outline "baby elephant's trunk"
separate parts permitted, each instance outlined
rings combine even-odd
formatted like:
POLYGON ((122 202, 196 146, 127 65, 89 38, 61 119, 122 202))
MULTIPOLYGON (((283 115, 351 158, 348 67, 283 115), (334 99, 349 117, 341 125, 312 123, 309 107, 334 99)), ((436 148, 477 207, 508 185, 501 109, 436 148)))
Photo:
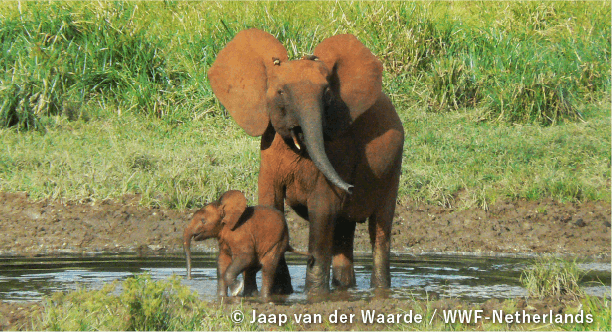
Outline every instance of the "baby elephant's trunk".
POLYGON ((191 240, 193 236, 193 233, 187 229, 184 234, 184 240, 183 245, 186 256, 187 266, 187 278, 191 280, 191 249, 190 251, 191 240))

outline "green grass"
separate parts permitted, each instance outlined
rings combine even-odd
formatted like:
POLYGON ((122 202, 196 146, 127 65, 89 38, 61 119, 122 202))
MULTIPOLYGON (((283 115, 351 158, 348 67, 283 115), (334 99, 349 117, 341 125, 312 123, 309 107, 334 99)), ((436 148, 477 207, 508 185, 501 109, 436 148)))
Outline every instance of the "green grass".
POLYGON ((581 324, 564 324, 560 326, 563 330, 581 330, 604 331, 612 329, 612 306, 609 299, 602 299, 586 295, 580 301, 580 307, 571 308, 566 312, 573 314, 579 313, 580 309, 587 313, 593 313, 593 322, 589 324, 585 323, 581 324))
POLYGON ((576 260, 572 261, 568 261, 552 256, 543 256, 535 260, 529 267, 525 269, 521 275, 520 280, 523 286, 528 291, 528 297, 537 299, 552 298, 558 299, 563 298, 572 298, 577 301, 578 305, 568 307, 564 313, 571 314, 578 314, 581 310, 585 314, 591 313, 593 319, 591 323, 587 323, 586 320, 581 323, 576 323, 556 324, 558 328, 565 330, 609 330, 612 323, 612 308, 609 299, 586 295, 580 284, 582 279, 587 272, 577 265, 576 260))
POLYGON ((579 268, 575 261, 572 262, 553 257, 544 257, 536 259, 533 264, 522 273, 520 280, 523 285, 527 290, 530 297, 542 298, 549 296, 561 297, 565 295, 574 297, 576 298, 585 295, 579 284, 586 272, 579 268))
POLYGON ((146 274, 124 280, 120 293, 115 283, 105 285, 99 290, 86 290, 82 289, 66 293, 58 292, 43 301, 41 316, 33 318, 33 330, 67 330, 82 331, 105 330, 143 331, 210 330, 254 330, 258 326, 251 326, 247 323, 240 325, 234 324, 226 313, 223 305, 206 303, 199 300, 197 295, 186 286, 181 286, 179 277, 174 277, 167 281, 154 281, 146 274))
POLYGON ((448 206, 478 207, 485 208, 498 201, 521 199, 537 200, 550 197, 560 201, 610 200, 610 101, 599 104, 593 104, 584 108, 583 113, 589 115, 587 122, 568 123, 545 127, 531 124, 511 126, 473 120, 478 116, 478 109, 438 116, 417 108, 401 114, 407 137, 404 147, 403 169, 400 186, 400 199, 410 199, 448 206))
POLYGON ((108 3, 2 3, 0 10, 0 35, 3 57, 0 61, 0 92, 3 101, 0 117, 4 126, 37 127, 36 116, 69 112, 93 100, 112 104, 113 108, 160 116, 179 113, 185 116, 196 107, 206 109, 214 104, 205 73, 220 49, 239 31, 249 27, 258 27, 275 35, 286 47, 292 59, 310 51, 324 38, 340 33, 354 33, 382 60, 386 70, 385 88, 392 93, 406 95, 414 103, 438 111, 481 105, 484 119, 524 123, 554 124, 560 121, 581 119, 577 106, 610 90, 610 7, 608 2, 531 2, 525 3, 433 2, 347 3, 343 2, 189 3, 174 2, 154 3, 118 2, 108 3))
POLYGON ((562 201, 610 200, 610 2, 296 2, 2 2, 0 10, 0 191, 28 191, 30 197, 85 201, 119 197, 124 194, 141 194, 143 205, 177 208, 200 206, 229 188, 242 190, 254 201, 258 168, 258 139, 250 138, 237 127, 211 93, 206 72, 220 49, 240 30, 255 26, 276 35, 294 59, 312 51, 322 39, 340 33, 353 33, 381 59, 385 68, 384 89, 392 98, 407 131, 399 201, 413 200, 449 206, 487 207, 499 200, 552 198, 562 201))
POLYGON ((179 209, 201 206, 217 198, 219 194, 230 189, 243 190, 252 202, 256 202, 256 182, 259 166, 259 140, 248 136, 228 118, 209 115, 198 121, 177 123, 139 116, 128 115, 119 117, 103 117, 97 120, 71 122, 62 117, 50 118, 45 131, 17 132, 11 129, 0 130, 1 141, 0 156, 0 191, 26 191, 34 199, 46 197, 56 200, 76 200, 84 202, 120 197, 126 194, 139 194, 143 205, 179 209))
MULTIPOLYGON (((244 190, 251 203, 255 203, 259 162, 259 139, 248 136, 229 118, 209 113, 194 121, 177 122, 137 115, 102 116, 86 121, 71 121, 62 116, 46 118, 46 130, 21 132, 12 128, 0 130, 0 191, 26 191, 32 199, 76 200, 86 202, 120 197, 125 194, 141 194, 141 205, 180 209, 196 207, 213 200, 228 189, 244 190)), ((484 208, 500 200, 553 198, 562 201, 609 200, 610 156, 610 129, 609 103, 593 106, 592 111, 601 114, 591 116, 589 121, 545 127, 534 125, 509 126, 489 123, 476 123, 471 120, 472 113, 453 113, 449 116, 440 116, 417 109, 410 109, 402 115, 407 134, 400 190, 400 201, 413 200, 449 206, 476 207, 484 208)))

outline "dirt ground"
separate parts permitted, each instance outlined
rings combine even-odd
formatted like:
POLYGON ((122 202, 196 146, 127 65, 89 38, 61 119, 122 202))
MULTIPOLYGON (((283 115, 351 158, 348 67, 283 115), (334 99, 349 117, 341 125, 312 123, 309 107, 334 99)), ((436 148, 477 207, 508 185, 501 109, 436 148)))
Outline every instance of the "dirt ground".
MULTIPOLYGON (((611 248, 611 204, 604 202, 589 202, 580 204, 564 203, 544 200, 536 202, 529 201, 503 202, 490 207, 488 211, 477 209, 452 209, 429 205, 417 204, 398 205, 393 226, 392 251, 401 253, 456 252, 489 255, 523 255, 549 253, 609 260, 611 248)), ((138 207, 139 196, 127 196, 120 200, 111 200, 86 203, 63 203, 55 201, 32 201, 23 193, 0 193, 0 255, 19 255, 28 256, 44 254, 91 252, 137 252, 143 255, 160 251, 175 252, 182 251, 181 234, 193 211, 176 211, 138 207)), ((0 303, 0 329, 15 327, 15 322, 23 322, 33 304, 0 303)), ((292 245, 299 250, 307 250, 308 223, 289 211, 287 215, 292 245)), ((367 223, 356 226, 355 251, 370 252, 367 223)), ((324 312, 326 307, 359 307, 353 302, 332 302, 299 308, 293 306, 291 310, 324 312)), ((215 240, 208 240, 193 247, 194 251, 216 250, 215 240)), ((380 308, 395 307, 394 298, 380 301, 380 308)))
MULTIPOLYGON (((563 204, 549 200, 536 202, 520 201, 494 205, 487 211, 479 209, 452 209, 435 206, 410 204, 406 206, 397 205, 392 232, 392 251, 405 253, 448 252, 464 252, 484 254, 512 254, 553 253, 600 258, 610 257, 611 241, 611 210, 609 202, 589 202, 581 204, 563 204)), ((0 251, 0 255, 31 255, 67 252, 138 252, 145 254, 149 251, 162 251, 173 252, 182 251, 181 237, 183 229, 194 211, 179 211, 143 208, 138 206, 139 197, 127 196, 118 201, 101 201, 82 204, 44 201, 37 202, 29 200, 25 194, 0 193, 0 251)), ((287 217, 292 245, 299 250, 307 249, 308 223, 289 211, 287 217)), ((357 225, 354 251, 367 252, 371 250, 366 223, 357 225)), ((194 250, 216 250, 215 240, 208 240, 194 245, 194 250)))

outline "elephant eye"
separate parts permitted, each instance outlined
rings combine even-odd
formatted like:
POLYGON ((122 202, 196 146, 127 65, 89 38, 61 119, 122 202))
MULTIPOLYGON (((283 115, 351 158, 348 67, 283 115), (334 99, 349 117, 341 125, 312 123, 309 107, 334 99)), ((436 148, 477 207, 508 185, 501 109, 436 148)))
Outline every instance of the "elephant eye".
POLYGON ((283 95, 284 93, 285 92, 281 89, 280 89, 277 91, 279 95, 283 95))

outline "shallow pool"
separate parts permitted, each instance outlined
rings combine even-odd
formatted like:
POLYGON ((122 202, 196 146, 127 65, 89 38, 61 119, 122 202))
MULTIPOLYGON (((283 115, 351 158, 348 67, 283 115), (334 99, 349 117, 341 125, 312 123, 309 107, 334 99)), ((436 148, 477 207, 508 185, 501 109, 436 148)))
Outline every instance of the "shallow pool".
MULTIPOLYGON (((54 292, 86 288, 96 289, 116 280, 122 280, 140 273, 149 273, 154 280, 166 279, 174 274, 186 277, 185 260, 183 254, 165 254, 143 257, 132 254, 92 254, 31 257, 0 257, 0 301, 37 301, 54 292)), ((526 292, 519 282, 520 273, 529 263, 530 259, 441 255, 393 255, 391 262, 392 286, 387 296, 398 298, 422 298, 435 292, 439 297, 452 297, 480 303, 490 298, 510 298, 524 296, 526 292)), ((205 300, 216 300, 216 255, 207 253, 193 253, 192 280, 181 280, 205 300)), ((611 263, 588 262, 579 264, 589 272, 582 282, 586 290, 591 295, 610 297, 611 263)), ((336 292, 343 299, 354 300, 372 297, 374 293, 369 287, 371 270, 371 258, 364 255, 356 257, 355 266, 357 287, 347 292, 336 292)), ((289 302, 306 302, 304 291, 306 263, 301 257, 286 254, 295 292, 285 299, 289 302)), ((261 284, 258 273, 258 285, 261 284)))

